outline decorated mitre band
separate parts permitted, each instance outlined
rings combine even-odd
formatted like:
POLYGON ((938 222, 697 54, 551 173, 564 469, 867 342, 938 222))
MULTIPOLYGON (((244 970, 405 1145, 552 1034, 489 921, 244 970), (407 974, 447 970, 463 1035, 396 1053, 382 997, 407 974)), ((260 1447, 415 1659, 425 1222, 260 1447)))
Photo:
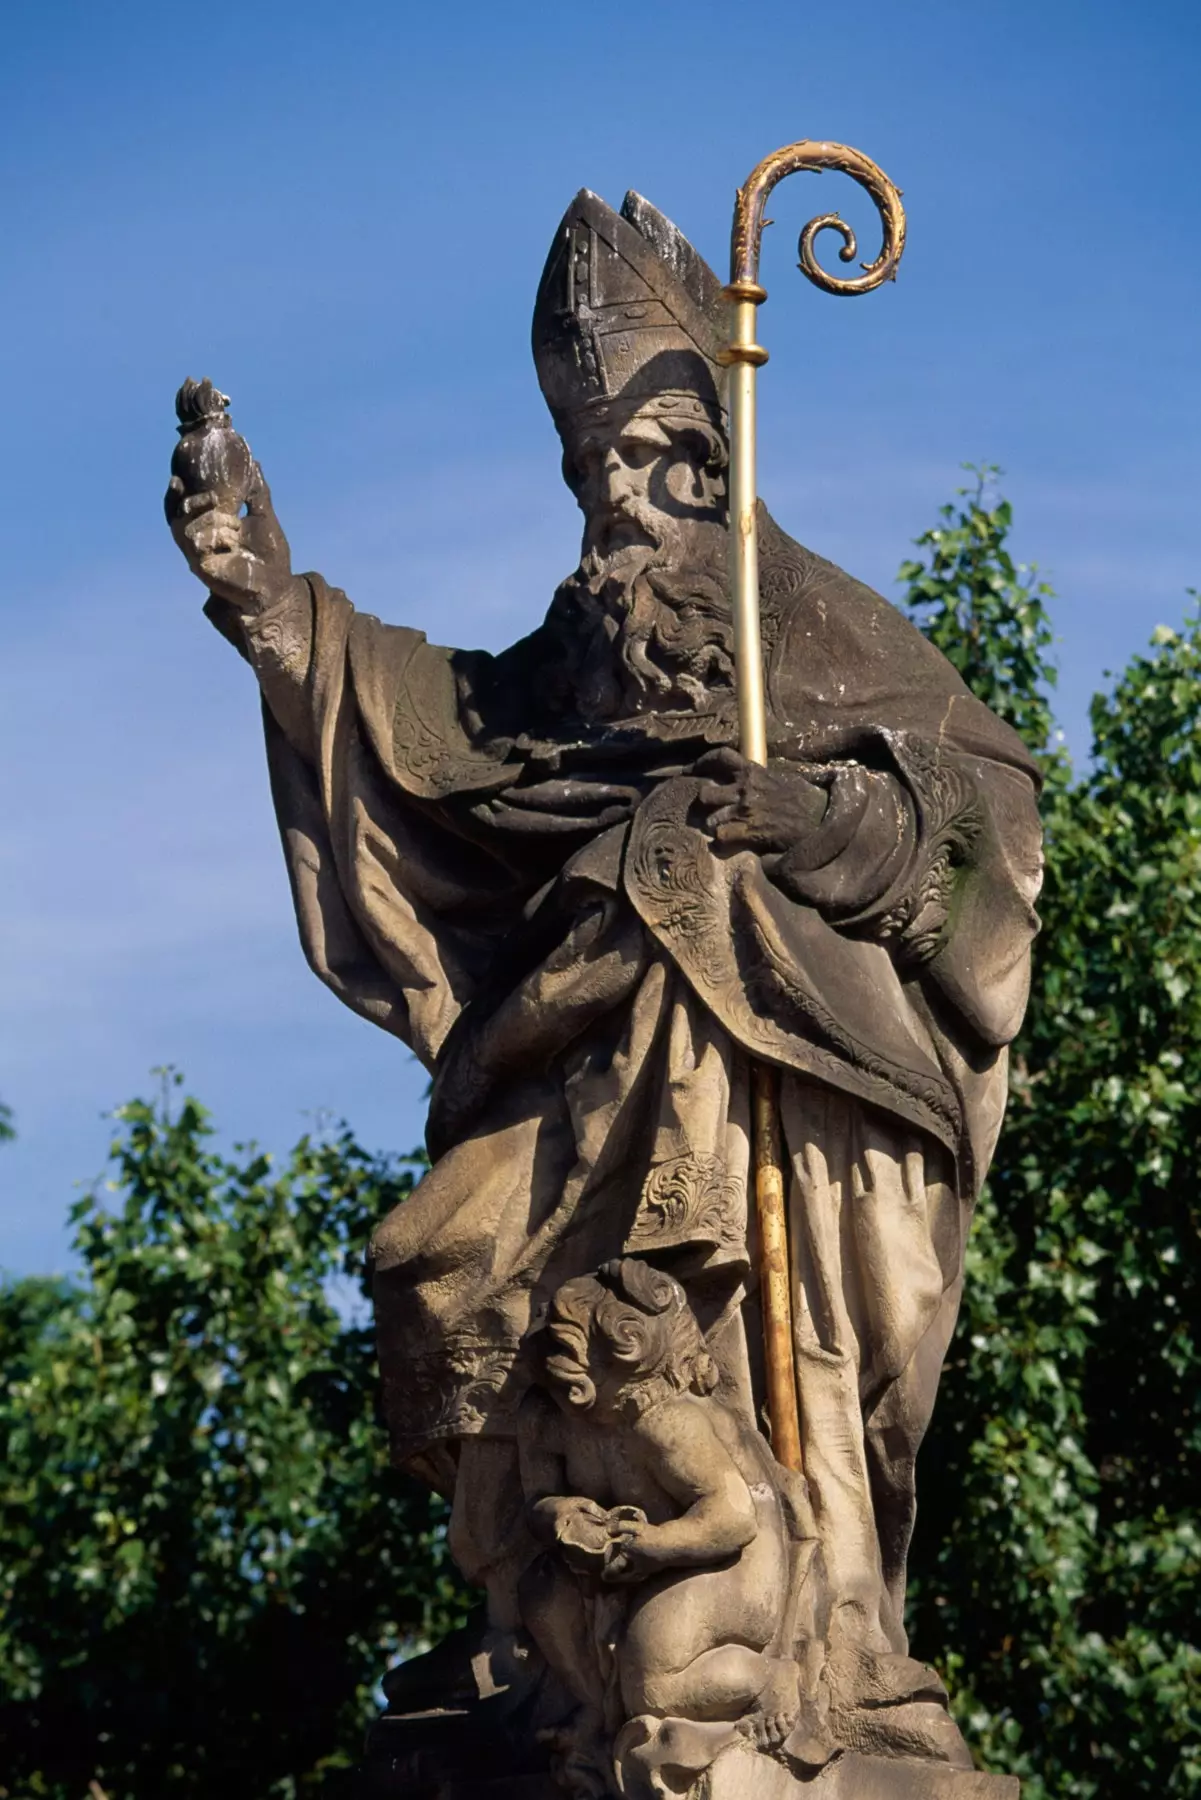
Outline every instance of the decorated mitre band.
POLYGON ((620 215, 589 190, 580 190, 560 223, 543 273, 534 310, 533 349, 540 384, 559 431, 636 410, 664 416, 704 419, 725 431, 724 372, 716 357, 729 337, 728 311, 719 279, 672 223, 637 193, 627 193, 620 215))

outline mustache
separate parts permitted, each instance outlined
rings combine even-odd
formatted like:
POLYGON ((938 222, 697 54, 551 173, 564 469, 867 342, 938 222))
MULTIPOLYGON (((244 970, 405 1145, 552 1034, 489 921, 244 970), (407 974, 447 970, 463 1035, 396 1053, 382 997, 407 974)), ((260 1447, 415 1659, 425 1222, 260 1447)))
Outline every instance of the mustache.
POLYGON ((663 514, 645 495, 630 493, 604 508, 593 529, 597 554, 603 557, 609 548, 621 546, 623 542, 642 540, 649 546, 660 548, 664 541, 663 514))
POLYGON ((607 514, 588 535, 577 574, 588 582, 603 582, 607 576, 631 584, 642 571, 665 560, 666 548, 662 519, 655 508, 637 496, 629 496, 619 509, 607 514))

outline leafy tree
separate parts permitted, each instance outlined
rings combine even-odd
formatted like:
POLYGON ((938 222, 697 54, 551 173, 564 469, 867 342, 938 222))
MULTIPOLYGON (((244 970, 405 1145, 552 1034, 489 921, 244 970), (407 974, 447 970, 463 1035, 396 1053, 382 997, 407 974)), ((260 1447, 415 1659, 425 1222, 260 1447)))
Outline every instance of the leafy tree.
POLYGON ((941 507, 938 524, 923 532, 913 543, 926 557, 902 562, 897 580, 905 585, 905 603, 915 620, 978 697, 1046 758, 1057 735, 1047 691, 1057 685, 1057 672, 1047 653, 1054 637, 1046 606, 1054 592, 1032 565, 1016 565, 1006 544, 1013 520, 1010 502, 993 496, 993 479, 1001 473, 994 465, 964 465, 975 478, 975 487, 958 489, 958 502, 941 507))
POLYGON ((75 1206, 75 1245, 85 1273, 79 1284, 27 1279, 0 1291, 0 1544, 0 1793, 78 1800, 92 1780, 113 1800, 147 1800, 164 1793, 249 1800, 314 1793, 357 1754, 372 1685, 390 1658, 458 1617, 461 1590, 445 1553, 442 1505, 391 1469, 375 1414, 377 1381, 371 1330, 331 1299, 331 1277, 358 1276, 371 1226, 412 1187, 413 1159, 371 1158, 347 1135, 302 1139, 281 1168, 252 1146, 228 1160, 215 1153, 204 1111, 190 1099, 170 1113, 165 1099, 122 1108, 110 1193, 75 1206))
POLYGON ((911 1620, 917 1648, 941 1654, 964 1728, 992 1767, 1024 1776, 1026 1800, 1195 1795, 1201 1782, 1201 1537, 1196 1499, 1201 1492, 1201 1210, 1201 739, 1201 619, 1191 617, 1180 635, 1164 628, 1093 708, 1093 765, 1075 782, 1051 735, 1048 588, 1014 567, 1007 550, 1009 507, 987 503, 983 480, 919 542, 929 560, 902 566, 910 607, 944 649, 963 631, 959 666, 977 691, 1022 730, 1048 766, 1047 875, 1029 1018, 1015 1051, 1010 1111, 969 1248, 967 1297, 919 1477, 924 1507, 914 1548, 911 1620))

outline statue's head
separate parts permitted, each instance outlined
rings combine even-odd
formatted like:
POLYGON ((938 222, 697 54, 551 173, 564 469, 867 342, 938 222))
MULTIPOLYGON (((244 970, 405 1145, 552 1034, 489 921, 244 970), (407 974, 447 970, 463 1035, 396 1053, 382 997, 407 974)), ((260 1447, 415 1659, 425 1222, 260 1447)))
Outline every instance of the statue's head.
POLYGON ((725 529, 727 425, 719 351, 728 337, 727 307, 717 277, 673 224, 636 193, 628 193, 620 214, 584 189, 564 214, 543 273, 533 316, 533 348, 539 379, 563 445, 563 472, 585 515, 584 547, 603 555, 643 536, 662 548, 674 542, 688 561, 698 560, 695 543, 708 530, 725 529))
POLYGON ((659 1400, 670 1395, 711 1393, 716 1383, 716 1369, 682 1288, 673 1278, 635 1257, 608 1262, 594 1273, 565 1282, 552 1297, 545 1329, 544 1381, 563 1411, 591 1412, 601 1422, 631 1422, 659 1400))
POLYGON ((727 308, 718 279, 672 223, 635 193, 628 194, 619 215, 588 190, 579 193, 560 223, 541 281, 534 313, 533 348, 540 383, 563 444, 563 473, 584 514, 581 564, 572 582, 584 616, 605 615, 607 638, 618 645, 629 678, 592 697, 591 711, 603 716, 643 704, 696 706, 716 675, 728 679, 728 605, 725 592, 728 439, 720 349, 728 337, 727 308), (691 605, 681 650, 679 612, 691 605))

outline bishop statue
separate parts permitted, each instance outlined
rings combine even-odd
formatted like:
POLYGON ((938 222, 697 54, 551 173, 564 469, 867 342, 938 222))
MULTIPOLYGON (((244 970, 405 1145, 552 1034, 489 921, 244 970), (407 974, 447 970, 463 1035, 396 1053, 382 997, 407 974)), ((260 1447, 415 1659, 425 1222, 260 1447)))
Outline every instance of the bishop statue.
MULTIPOLYGON (((935 1672, 909 1656, 903 1614, 916 1463, 960 1301, 966 1234, 1006 1105, 1006 1049, 1023 1019, 1041 866, 1036 767, 1028 750, 894 606, 759 515, 767 766, 739 755, 727 558, 727 303, 720 281, 675 226, 635 192, 616 210, 583 190, 556 229, 533 311, 533 358, 582 519, 581 557, 527 636, 499 654, 431 643, 421 593, 397 596, 395 625, 359 611, 318 573, 296 573, 265 483, 209 385, 188 387, 167 514, 214 623, 250 666, 261 690, 269 776, 305 957, 337 998, 408 1046, 429 1072, 428 1174, 375 1232, 370 1265, 392 1455, 449 1499, 452 1555, 487 1598, 482 1619, 430 1660, 455 1715, 503 1718, 511 1767, 580 1796, 748 1792, 753 1770, 781 1792, 892 1794, 893 1788, 831 1784, 840 1765, 926 1772, 902 1793, 1011 1793, 1014 1784, 976 1775, 935 1672), (750 1070, 775 1070, 785 1168, 800 1473, 771 1455, 753 1206, 748 1203, 750 1070)), ((434 1683, 415 1663, 389 1681, 391 1715, 429 1715, 434 1683)))

